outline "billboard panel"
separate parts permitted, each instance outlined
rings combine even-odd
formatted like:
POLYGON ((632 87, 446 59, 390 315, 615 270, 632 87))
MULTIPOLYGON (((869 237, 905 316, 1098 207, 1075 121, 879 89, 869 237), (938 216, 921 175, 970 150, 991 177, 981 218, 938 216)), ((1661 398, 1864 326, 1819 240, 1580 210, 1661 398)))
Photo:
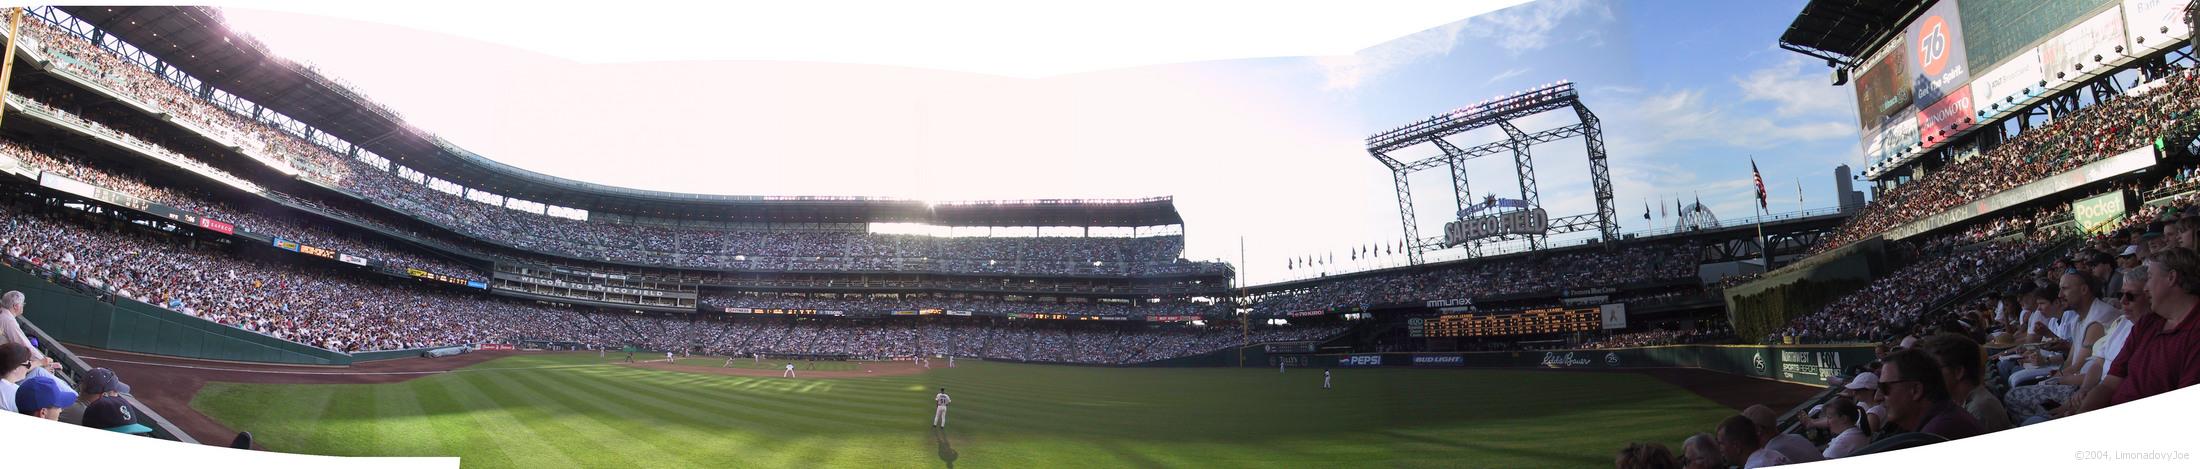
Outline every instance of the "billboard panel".
POLYGON ((2191 28, 2185 21, 2185 9, 2193 0, 2125 0, 2123 7, 2126 13, 2127 34, 2137 55, 2179 46, 2182 39, 2190 38, 2191 28))
POLYGON ((1869 139, 1865 144, 1867 155, 1874 164, 1897 157, 1905 150, 1917 145, 1920 141, 1917 117, 1914 113, 1889 124, 1874 132, 1867 132, 1863 134, 1869 139))
POLYGON ((2051 1, 1989 0, 1968 0, 1956 2, 1964 25, 1963 32, 1969 70, 1988 69, 2011 57, 2030 49, 2042 39, 2111 3, 2113 0, 2055 0, 2051 1))
POLYGON ((2125 191, 2119 190, 2098 196, 2081 200, 2074 204, 2073 211, 2075 219, 2084 233, 2093 234, 2113 225, 2114 222, 2120 221, 2127 212, 2125 191))
POLYGON ((2044 78, 2044 69, 2036 49, 2026 49, 2007 62, 1979 74, 1970 86, 1975 106, 1989 115, 2016 109, 2014 104, 2040 94, 2045 90, 2040 85, 2044 78))
POLYGON ((1968 67, 1956 2, 1952 0, 1938 3, 1909 25, 1905 32, 1908 44, 1906 63, 1916 102, 1937 102, 1954 93, 1970 79, 1968 67))
POLYGON ((2112 7, 2049 40, 2039 48, 2040 58, 2046 69, 2046 77, 2050 88, 2074 80, 2086 74, 2098 71, 2102 64, 2119 56, 2119 50, 2129 50, 2124 35, 2124 24, 2119 8, 2112 7), (2095 61, 2095 57, 2100 57, 2101 61, 2095 61))
POLYGON ((1896 38, 1880 49, 1875 57, 1865 62, 1866 68, 1857 77, 1855 84, 1858 101, 1860 122, 1865 129, 1877 128, 1905 113, 1913 102, 1914 90, 1911 84, 1905 81, 1907 48, 1904 38, 1896 38))
POLYGON ((1944 99, 1928 106, 1918 112, 1917 122, 1920 132, 1920 142, 1928 146, 1940 143, 1976 125, 1976 116, 1975 107, 1967 87, 1961 88, 1944 99))

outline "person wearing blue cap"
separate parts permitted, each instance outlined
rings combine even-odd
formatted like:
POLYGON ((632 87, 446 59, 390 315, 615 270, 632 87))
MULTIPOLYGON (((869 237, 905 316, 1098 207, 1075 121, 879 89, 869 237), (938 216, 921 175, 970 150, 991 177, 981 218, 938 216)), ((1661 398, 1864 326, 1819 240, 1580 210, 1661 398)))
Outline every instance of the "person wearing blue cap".
POLYGON ((77 402, 77 393, 47 375, 27 379, 21 383, 15 396, 15 403, 19 413, 44 419, 58 421, 63 409, 77 402))

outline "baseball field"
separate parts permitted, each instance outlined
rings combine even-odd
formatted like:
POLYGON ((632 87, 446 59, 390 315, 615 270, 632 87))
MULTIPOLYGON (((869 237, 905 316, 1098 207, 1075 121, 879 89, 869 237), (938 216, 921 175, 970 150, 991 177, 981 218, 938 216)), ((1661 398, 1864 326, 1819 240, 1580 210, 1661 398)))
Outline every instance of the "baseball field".
MULTIPOLYGON (((1627 373, 1479 370, 1336 369, 1335 389, 1323 390, 1319 369, 1118 369, 960 361, 957 368, 911 369, 905 364, 835 365, 837 377, 738 376, 710 371, 725 360, 693 359, 652 368, 614 363, 593 354, 527 354, 496 359, 448 372, 384 384, 247 384, 208 381, 189 405, 230 428, 252 431, 268 450, 328 455, 459 456, 469 468, 640 467, 1609 467, 1613 452, 1632 441, 1675 442, 1712 426, 1734 410, 1649 375, 1627 373), (932 397, 943 386, 954 399, 945 431, 931 429, 932 397)), ((777 372, 751 365, 749 374, 777 372)))

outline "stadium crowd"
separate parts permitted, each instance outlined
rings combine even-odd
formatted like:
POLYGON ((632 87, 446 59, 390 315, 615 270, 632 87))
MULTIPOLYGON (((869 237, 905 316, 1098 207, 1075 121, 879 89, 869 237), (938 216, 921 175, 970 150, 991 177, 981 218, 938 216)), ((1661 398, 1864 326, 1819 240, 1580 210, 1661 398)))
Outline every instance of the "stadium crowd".
POLYGON ((1885 191, 1842 226, 1834 236, 1812 249, 1813 254, 1844 246, 1932 214, 2130 150, 2151 146, 2156 138, 2181 125, 2191 126, 2200 107, 2200 78, 2191 70, 2183 70, 2160 79, 2160 85, 2141 95, 2121 97, 2087 107, 2020 134, 1996 148, 1946 166, 1919 179, 1885 191))
POLYGON ((1629 283, 1696 278, 1699 263, 1698 250, 1687 244, 1630 244, 1612 251, 1587 249, 1558 254, 1531 254, 1508 259, 1469 263, 1414 272, 1373 273, 1363 277, 1323 281, 1311 287, 1257 298, 1253 306, 1256 314, 1271 315, 1344 306, 1354 306, 1529 293, 1556 292, 1569 289, 1609 287, 1629 283))
MULTIPOLYGON (((26 33, 59 67, 150 105, 180 115, 193 129, 242 146, 247 155, 360 194, 371 200, 471 236, 529 250, 582 259, 695 269, 882 271, 932 270, 971 273, 1054 275, 1148 275, 1215 274, 1228 271, 1226 264, 1182 260, 1183 238, 1179 235, 1126 238, 1094 237, 1020 237, 946 238, 854 232, 783 232, 664 226, 580 220, 481 203, 398 176, 386 165, 343 156, 336 151, 197 96, 148 70, 49 22, 36 18, 26 22, 26 33)), ((175 153, 118 131, 117 135, 168 154, 175 153)), ((174 159, 196 162, 178 154, 174 159)))

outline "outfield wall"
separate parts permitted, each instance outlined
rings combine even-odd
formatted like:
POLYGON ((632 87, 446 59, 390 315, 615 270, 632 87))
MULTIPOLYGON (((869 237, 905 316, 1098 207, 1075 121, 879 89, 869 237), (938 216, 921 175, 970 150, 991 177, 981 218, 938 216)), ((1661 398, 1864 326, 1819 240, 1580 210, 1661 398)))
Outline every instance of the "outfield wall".
MULTIPOLYGON (((1828 386, 1830 378, 1849 368, 1868 363, 1876 358, 1871 344, 1849 345, 1806 345, 1784 346, 1730 345, 1685 345, 1599 350, 1427 353, 1368 353, 1303 355, 1312 359, 1311 366, 1346 368, 1524 368, 1614 370, 1650 368, 1692 368, 1812 386, 1828 386)), ((1141 365, 1157 367, 1238 366, 1238 349, 1228 349, 1206 354, 1154 362, 1141 365)), ((1258 345, 1245 348, 1243 367, 1277 366, 1258 345)))
MULTIPOLYGON (((25 316, 58 341, 104 349, 187 358, 262 363, 318 365, 348 365, 356 361, 353 355, 310 346, 236 328, 129 299, 117 299, 111 304, 93 296, 14 268, 0 268, 0 290, 16 290, 25 293, 25 316)), ((405 357, 416 355, 420 350, 392 351, 405 357)), ((387 359, 377 353, 360 354, 371 359, 387 359)))

